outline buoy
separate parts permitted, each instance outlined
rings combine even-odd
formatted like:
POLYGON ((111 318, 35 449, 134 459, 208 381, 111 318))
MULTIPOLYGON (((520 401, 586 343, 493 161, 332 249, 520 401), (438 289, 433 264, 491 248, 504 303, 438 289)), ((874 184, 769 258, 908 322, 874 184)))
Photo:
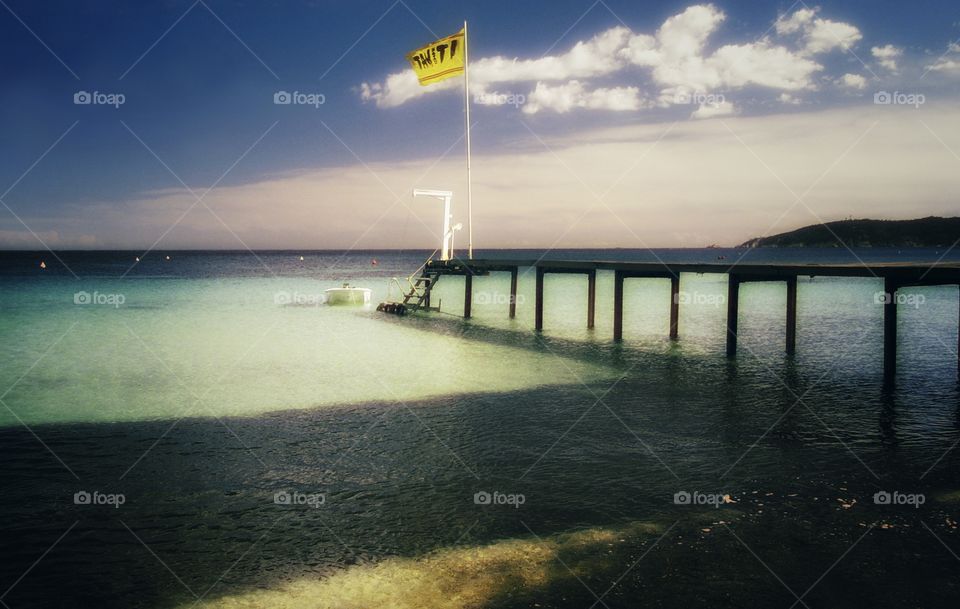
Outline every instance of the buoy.
POLYGON ((138 257, 136 257, 135 260, 136 262, 140 262, 140 258, 138 257))
POLYGON ((170 256, 168 254, 166 257, 165 255, 165 260, 169 260, 168 261, 170 260, 170 256))
POLYGON ((377 266, 378 265, 378 261, 376 259, 372 259, 371 261, 371 265, 373 266, 377 266))
POLYGON ((45 261, 41 261, 40 266, 41 269, 46 269, 46 266, 45 261))
POLYGON ((302 256, 300 256, 299 259, 300 261, 304 261, 304 257, 302 256))

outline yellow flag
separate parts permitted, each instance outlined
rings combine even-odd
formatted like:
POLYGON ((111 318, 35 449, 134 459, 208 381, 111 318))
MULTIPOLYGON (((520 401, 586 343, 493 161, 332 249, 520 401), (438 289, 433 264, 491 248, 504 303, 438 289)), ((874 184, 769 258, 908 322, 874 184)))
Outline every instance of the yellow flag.
POLYGON ((464 73, 465 33, 462 29, 457 33, 434 42, 426 46, 408 53, 406 57, 417 75, 420 85, 426 86, 464 73))

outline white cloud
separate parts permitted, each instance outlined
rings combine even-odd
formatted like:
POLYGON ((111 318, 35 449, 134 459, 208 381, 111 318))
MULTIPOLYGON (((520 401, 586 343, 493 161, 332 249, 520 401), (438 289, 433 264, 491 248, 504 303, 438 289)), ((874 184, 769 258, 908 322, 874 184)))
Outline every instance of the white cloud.
POLYGON ((778 98, 778 102, 789 105, 799 105, 803 102, 801 99, 787 93, 782 93, 778 98))
POLYGON ((461 81, 454 79, 448 79, 427 87, 421 86, 412 70, 406 70, 402 72, 391 74, 387 77, 384 83, 369 83, 365 82, 360 85, 361 100, 375 102, 378 107, 387 108, 398 106, 421 95, 462 87, 461 81))
POLYGON ((806 50, 811 53, 823 53, 837 49, 846 50, 851 48, 863 38, 858 28, 849 24, 822 19, 816 19, 813 28, 808 32, 806 42, 806 50))
POLYGON ((711 4, 691 6, 681 13, 667 19, 658 31, 656 36, 661 59, 660 63, 673 63, 682 62, 701 55, 707 40, 725 19, 724 13, 711 4))
POLYGON ((554 86, 539 82, 523 106, 523 113, 534 114, 546 109, 552 110, 558 113, 565 113, 577 108, 583 108, 599 110, 624 111, 637 110, 643 106, 638 87, 601 88, 589 91, 576 79, 562 85, 554 86))
POLYGON ((634 36, 621 54, 635 65, 653 68, 652 75, 654 82, 661 86, 660 101, 662 105, 669 105, 679 92, 705 92, 730 88, 735 89, 753 85, 777 89, 796 90, 812 87, 811 76, 823 68, 818 64, 766 39, 746 44, 732 44, 723 46, 710 55, 703 54, 707 41, 725 19, 724 13, 712 5, 699 5, 688 8, 682 13, 668 19, 653 37, 645 35, 634 36))
POLYGON ((626 47, 620 51, 620 56, 624 58, 634 65, 646 67, 653 67, 660 64, 662 59, 657 40, 654 36, 643 34, 638 34, 631 37, 628 42, 626 47))
POLYGON ((860 90, 866 89, 867 81, 865 77, 857 74, 847 73, 835 81, 837 85, 848 88, 860 90))
POLYGON ((775 28, 778 34, 783 35, 787 35, 805 31, 810 27, 816 14, 814 9, 805 8, 795 11, 792 15, 780 17, 775 24, 775 28))
POLYGON ((783 17, 776 22, 775 27, 778 34, 785 35, 799 34, 804 45, 803 51, 808 54, 817 54, 832 51, 837 49, 846 50, 853 46, 862 39, 862 34, 858 28, 850 24, 822 18, 816 16, 820 8, 802 8, 789 16, 783 17))
POLYGON ((717 70, 725 86, 738 88, 753 84, 764 87, 794 91, 812 88, 811 78, 814 73, 823 69, 821 65, 779 46, 771 46, 765 42, 742 45, 730 45, 720 48, 712 57, 710 62, 717 70))
MULTIPOLYGON (((671 106, 679 95, 694 93, 715 93, 753 86, 785 92, 817 89, 815 75, 825 69, 813 56, 837 49, 848 49, 863 37, 855 26, 819 17, 817 9, 802 9, 779 19, 774 28, 778 36, 792 38, 792 44, 781 44, 767 36, 751 42, 726 44, 710 52, 708 42, 726 20, 726 14, 713 4, 698 4, 666 19, 654 34, 635 33, 621 26, 606 30, 585 41, 576 42, 567 52, 533 59, 508 58, 501 56, 481 58, 471 63, 471 94, 482 95, 506 83, 513 83, 508 89, 536 101, 524 109, 529 113, 545 110, 567 112, 574 107, 611 110, 637 110, 652 105, 640 100, 654 98, 660 106, 671 106), (647 71, 652 91, 642 94, 634 79, 628 84, 595 86, 590 81, 638 68, 647 71)), ((389 75, 382 83, 362 83, 359 88, 362 99, 386 108, 397 106, 425 94, 456 88, 461 81, 453 79, 428 87, 420 87, 411 69, 389 75)))
POLYGON ((960 71, 960 59, 942 58, 936 62, 927 67, 927 70, 939 72, 956 72, 960 71))
POLYGON ((903 49, 890 44, 881 47, 872 47, 871 52, 873 57, 878 60, 879 65, 891 71, 898 71, 897 59, 903 54, 903 49))
POLYGON ((932 64, 925 67, 927 71, 946 72, 960 72, 960 44, 952 43, 948 47, 947 51, 932 64))
POLYGON ((470 64, 471 78, 482 84, 501 82, 549 80, 566 80, 574 78, 586 78, 600 76, 612 73, 623 67, 624 63, 619 56, 619 52, 627 42, 631 32, 626 28, 621 26, 612 28, 598 34, 586 42, 577 42, 572 49, 562 55, 523 60, 515 58, 511 59, 500 56, 481 59, 470 64))
POLYGON ((706 119, 721 116, 727 116, 736 114, 736 110, 733 103, 726 101, 715 103, 704 103, 700 105, 698 109, 691 114, 691 118, 696 119, 706 119))

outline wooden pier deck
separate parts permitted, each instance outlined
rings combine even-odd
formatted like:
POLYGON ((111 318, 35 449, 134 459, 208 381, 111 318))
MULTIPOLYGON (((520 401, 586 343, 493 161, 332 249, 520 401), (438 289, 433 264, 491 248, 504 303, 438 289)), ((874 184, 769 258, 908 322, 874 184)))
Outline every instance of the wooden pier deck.
MULTIPOLYGON (((582 274, 587 276, 587 328, 594 327, 596 300, 596 276, 598 271, 614 272, 613 337, 616 342, 623 338, 623 286, 626 279, 669 279, 671 283, 670 322, 670 338, 679 338, 680 277, 684 273, 707 274, 724 274, 728 276, 726 354, 732 358, 737 353, 737 327, 739 312, 739 288, 742 283, 780 281, 786 285, 786 315, 785 351, 792 355, 796 349, 797 277, 855 277, 874 278, 883 281, 884 352, 883 357, 884 380, 891 385, 895 378, 897 354, 897 290, 908 287, 942 285, 960 285, 960 263, 878 263, 856 264, 759 264, 624 262, 593 260, 536 260, 476 259, 472 260, 431 261, 424 268, 424 274, 465 276, 464 318, 471 316, 473 278, 496 272, 511 273, 509 316, 515 318, 518 281, 521 268, 532 268, 535 276, 535 329, 543 330, 544 278, 547 273, 582 274)), ((960 336, 958 336, 958 353, 960 353, 960 336)))

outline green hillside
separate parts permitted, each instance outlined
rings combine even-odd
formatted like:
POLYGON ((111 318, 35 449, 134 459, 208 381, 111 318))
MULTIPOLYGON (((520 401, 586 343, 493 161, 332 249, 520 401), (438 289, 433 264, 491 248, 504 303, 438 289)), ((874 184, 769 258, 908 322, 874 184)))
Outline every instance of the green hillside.
POLYGON ((766 237, 753 238, 739 247, 841 247, 845 245, 851 247, 949 247, 960 240, 960 217, 942 218, 938 216, 911 220, 881 220, 863 219, 838 221, 808 226, 792 231, 766 237))

